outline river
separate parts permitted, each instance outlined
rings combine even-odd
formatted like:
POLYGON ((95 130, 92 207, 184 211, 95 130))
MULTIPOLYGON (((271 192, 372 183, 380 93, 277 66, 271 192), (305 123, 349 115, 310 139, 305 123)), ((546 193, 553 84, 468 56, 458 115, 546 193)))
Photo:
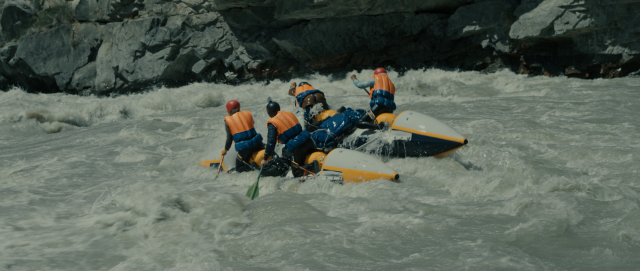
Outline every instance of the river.
MULTIPOLYGON (((297 181, 273 177, 261 177, 260 197, 252 201, 243 195, 258 176, 257 172, 222 174, 214 181, 215 169, 202 167, 198 161, 218 158, 225 141, 223 121, 225 101, 235 99, 254 116, 257 131, 266 138, 266 97, 279 101, 284 110, 293 110, 287 82, 233 86, 199 83, 177 88, 159 87, 143 93, 107 97, 81 96, 62 94, 30 94, 15 88, 0 94, 0 270, 507 270, 637 270, 640 263, 640 77, 588 80, 559 77, 529 77, 504 70, 493 74, 428 69, 389 74, 396 86, 397 113, 411 109, 434 117, 466 137, 470 143, 447 158, 380 158, 400 174, 401 183, 379 180, 357 184, 341 184, 311 179, 300 185, 297 181)), ((331 107, 367 108, 369 99, 346 76, 342 77, 316 75, 294 80, 305 81, 324 92, 331 107)), ((356 73, 361 80, 371 77, 372 69, 356 73)))

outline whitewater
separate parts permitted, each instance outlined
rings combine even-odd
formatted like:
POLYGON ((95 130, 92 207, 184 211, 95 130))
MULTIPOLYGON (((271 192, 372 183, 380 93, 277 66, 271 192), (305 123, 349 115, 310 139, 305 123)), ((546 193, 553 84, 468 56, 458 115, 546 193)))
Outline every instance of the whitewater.
MULTIPOLYGON (((0 94, 0 270, 481 270, 637 270, 640 263, 640 78, 584 80, 562 77, 528 77, 505 70, 492 74, 427 69, 388 73, 396 86, 396 114, 408 109, 433 116, 467 138, 470 143, 447 158, 399 158, 376 156, 400 173, 400 183, 382 179, 354 185, 310 179, 305 182, 274 177, 261 177, 260 196, 252 201, 243 195, 258 176, 257 172, 222 174, 214 181, 216 169, 199 166, 199 161, 219 158, 225 141, 224 122, 226 100, 236 99, 253 114, 258 132, 267 137, 265 104, 268 96, 302 119, 302 113, 293 108, 294 98, 287 95, 289 82, 258 83, 235 86, 200 82, 177 88, 158 87, 142 93, 105 97, 58 94, 30 94, 16 87, 0 94)), ((324 92, 331 107, 368 108, 368 96, 348 79, 349 75, 316 75, 292 79, 297 82, 305 81, 324 92)), ((371 77, 372 69, 354 73, 362 80, 371 77)))

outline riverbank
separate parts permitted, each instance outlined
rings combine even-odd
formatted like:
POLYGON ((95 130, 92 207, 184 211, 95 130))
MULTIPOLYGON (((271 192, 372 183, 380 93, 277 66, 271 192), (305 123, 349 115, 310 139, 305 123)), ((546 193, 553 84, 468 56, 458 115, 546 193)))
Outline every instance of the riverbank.
POLYGON ((5 90, 14 84, 30 92, 108 95, 112 93, 138 92, 159 85, 178 87, 195 82, 213 82, 231 84, 276 80, 317 73, 335 73, 383 66, 399 71, 434 67, 451 70, 494 72, 505 68, 520 74, 575 77, 588 79, 623 77, 640 70, 640 18, 634 15, 640 12, 640 3, 611 0, 588 3, 564 0, 420 1, 361 1, 357 3, 332 1, 250 0, 117 1, 113 0, 10 0, 2 2, 0 49, 0 87, 5 90))

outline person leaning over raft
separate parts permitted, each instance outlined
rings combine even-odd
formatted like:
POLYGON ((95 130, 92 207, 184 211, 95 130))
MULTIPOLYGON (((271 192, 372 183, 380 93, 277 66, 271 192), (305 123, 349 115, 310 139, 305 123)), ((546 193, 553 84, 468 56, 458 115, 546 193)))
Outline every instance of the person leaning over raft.
MULTIPOLYGON (((363 83, 358 80, 354 73, 350 76, 355 86, 364 89, 369 86, 370 90, 369 95, 371 100, 370 103, 371 111, 375 117, 383 113, 392 113, 396 109, 396 105, 394 101, 395 87, 389 78, 385 69, 380 67, 374 71, 374 74, 371 79, 363 83)), ((368 114, 362 117, 359 121, 371 121, 374 119, 368 114)))
POLYGON ((306 131, 312 132, 316 130, 320 123, 314 124, 314 116, 310 112, 313 106, 317 104, 322 104, 322 108, 325 110, 329 109, 324 93, 316 89, 307 82, 301 82, 296 88, 296 82, 292 82, 288 94, 296 98, 295 105, 304 108, 304 127, 306 131))
MULTIPOLYGON (((266 160, 271 157, 274 153, 276 141, 285 145, 282 151, 282 156, 291 159, 300 166, 303 166, 306 156, 314 152, 316 147, 308 131, 303 130, 297 119, 293 113, 286 111, 280 111, 280 107, 278 103, 271 101, 266 108, 267 113, 272 118, 267 121, 268 135, 267 144, 263 160, 260 164, 263 166, 267 164, 266 160)), ((302 176, 304 172, 300 169, 293 169, 294 176, 302 176)))
POLYGON ((240 105, 238 101, 234 100, 227 101, 226 108, 229 115, 224 118, 227 137, 224 149, 222 151, 222 155, 226 155, 232 144, 232 141, 235 141, 235 149, 238 153, 238 156, 236 160, 236 172, 242 172, 252 170, 252 169, 248 164, 253 152, 264 149, 263 139, 261 135, 255 131, 253 118, 249 111, 240 111, 240 105))

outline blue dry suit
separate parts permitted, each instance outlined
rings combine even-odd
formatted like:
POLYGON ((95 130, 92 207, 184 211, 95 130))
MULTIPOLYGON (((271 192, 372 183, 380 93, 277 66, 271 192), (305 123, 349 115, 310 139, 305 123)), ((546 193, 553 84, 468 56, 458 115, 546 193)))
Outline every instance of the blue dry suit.
POLYGON ((341 113, 336 114, 325 120, 311 136, 311 137, 318 148, 329 147, 333 147, 340 143, 335 141, 338 137, 351 131, 353 126, 357 123, 359 118, 367 112, 362 109, 354 110, 349 108, 341 113))
POLYGON ((302 128, 293 115, 289 112, 280 111, 278 114, 268 121, 267 125, 268 129, 267 144, 265 152, 265 157, 269 157, 273 155, 276 143, 278 141, 283 144, 288 152, 292 153, 294 149, 303 145, 310 137, 310 133, 302 128), (286 120, 285 115, 290 118, 289 124, 296 123, 287 128, 286 125, 282 120, 286 120), (278 125, 282 125, 280 128, 285 131, 278 132, 278 125), (294 118, 296 122, 293 122, 294 118))

